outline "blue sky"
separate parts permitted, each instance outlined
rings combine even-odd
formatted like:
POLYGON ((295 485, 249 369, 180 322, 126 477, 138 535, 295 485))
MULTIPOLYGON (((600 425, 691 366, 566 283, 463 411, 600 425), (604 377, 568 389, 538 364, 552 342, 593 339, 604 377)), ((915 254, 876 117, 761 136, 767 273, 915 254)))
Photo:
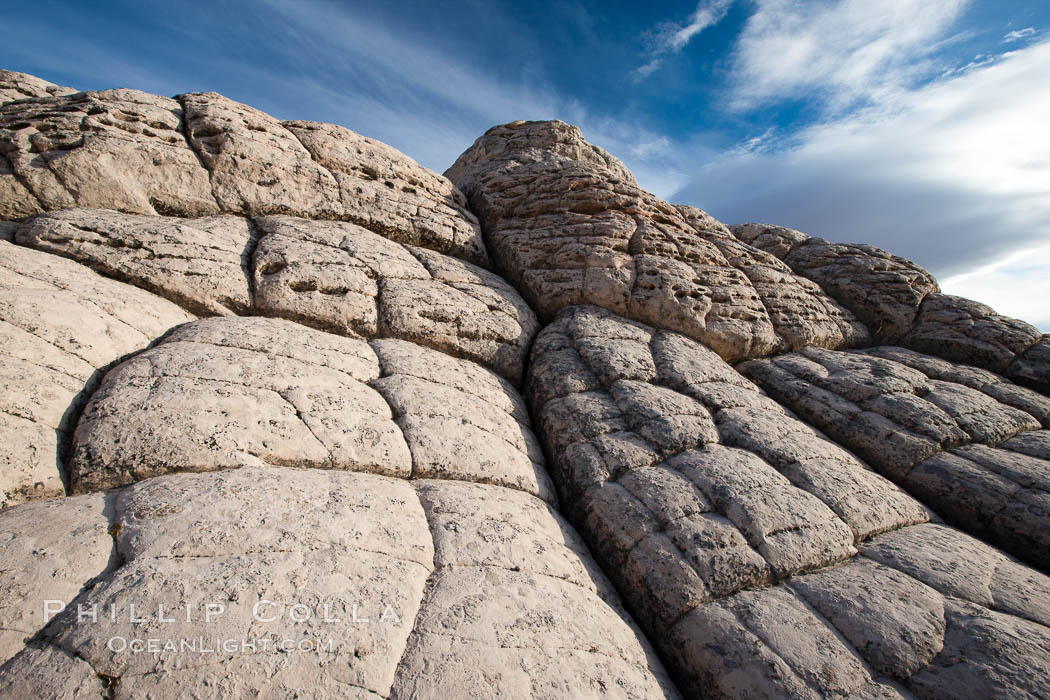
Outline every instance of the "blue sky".
POLYGON ((1045 0, 712 0, 654 3, 582 1, 339 2, 326 0, 63 2, 9 0, 5 5, 5 41, 0 44, 0 66, 82 89, 132 87, 163 94, 212 89, 280 117, 334 122, 391 144, 439 172, 489 126, 517 119, 558 118, 581 125, 587 138, 625 160, 644 187, 672 201, 700 206, 726 222, 767 221, 835 240, 868 242, 912 259, 935 272, 947 292, 970 296, 1050 331, 1050 70, 1050 3, 1045 0))

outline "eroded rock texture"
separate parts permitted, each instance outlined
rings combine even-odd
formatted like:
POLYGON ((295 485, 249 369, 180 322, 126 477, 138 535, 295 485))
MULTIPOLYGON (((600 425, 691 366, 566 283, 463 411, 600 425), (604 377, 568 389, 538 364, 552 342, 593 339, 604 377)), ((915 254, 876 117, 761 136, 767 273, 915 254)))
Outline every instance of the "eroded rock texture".
POLYGON ((0 104, 27 98, 71 94, 76 93, 74 89, 57 85, 27 74, 4 70, 0 70, 0 104))
POLYGON ((518 384, 522 378, 528 346, 539 327, 537 317, 515 290, 497 275, 465 262, 422 248, 401 245, 353 224, 272 216, 256 220, 262 236, 253 258, 253 278, 257 313, 282 317, 341 334, 404 338, 482 363, 518 384))
POLYGON ((67 445, 80 407, 97 383, 96 373, 130 353, 139 351, 170 328, 195 318, 172 303, 143 291, 99 276, 89 269, 67 260, 0 241, 0 375, 4 389, 0 401, 0 506, 62 494, 67 445))
POLYGON ((1018 382, 1046 393, 1050 391, 1050 345, 1044 335, 1028 323, 1000 315, 988 306, 964 298, 942 294, 932 275, 914 263, 871 246, 856 244, 833 244, 791 229, 764 224, 744 224, 731 227, 732 234, 738 239, 772 254, 787 263, 793 271, 813 281, 866 324, 877 342, 901 345, 921 352, 1003 373, 1018 382))
POLYGON ((445 174, 468 195, 500 268, 546 322, 565 306, 588 303, 699 339, 728 360, 765 355, 781 349, 806 346, 841 347, 867 342, 868 331, 813 283, 798 276, 775 257, 739 242, 719 223, 698 209, 673 207, 644 191, 618 160, 584 140, 578 128, 559 122, 518 122, 489 129, 445 174))
MULTIPOLYGON (((19 525, 40 532, 45 520, 104 535, 107 516, 113 537, 102 558, 77 552, 81 567, 62 574, 69 579, 94 575, 92 586, 70 592, 67 608, 44 627, 29 588, 38 577, 15 572, 15 583, 0 595, 0 610, 26 615, 32 641, 0 668, 0 694, 33 698, 73 683, 98 696, 104 681, 115 697, 223 695, 229 697, 306 695, 333 697, 485 696, 502 692, 585 697, 604 685, 623 697, 675 695, 652 652, 625 617, 614 593, 575 534, 549 507, 528 494, 492 486, 427 480, 415 482, 370 474, 266 467, 236 468, 216 474, 181 474, 149 480, 110 495, 106 517, 84 496, 2 512, 0 521, 22 516, 19 525), (213 651, 161 648, 155 653, 136 653, 113 640, 184 639, 213 651), (48 663, 68 671, 60 678, 39 669, 48 663)), ((55 559, 75 554, 69 539, 51 543, 55 559)))
POLYGON ((1050 461, 1013 450, 1013 437, 1033 431, 1050 437, 1041 427, 1050 425, 1050 399, 1013 384, 990 372, 933 358, 899 348, 879 347, 860 354, 815 349, 742 364, 741 370, 796 413, 853 451, 954 523, 1047 570, 1050 565, 1050 461))
POLYGON ((277 216, 249 219, 226 215, 193 219, 134 215, 99 209, 70 209, 39 215, 12 229, 14 242, 71 258, 110 276, 156 293, 199 315, 253 314, 282 317, 349 337, 395 337, 414 341, 481 363, 520 384, 528 347, 539 326, 535 315, 514 289, 499 276, 464 261, 428 249, 399 244, 354 224, 277 216))
POLYGON ((352 221, 399 242, 431 248, 487 267, 488 259, 475 217, 466 209, 464 197, 446 179, 422 167, 394 149, 338 126, 305 122, 280 122, 257 110, 213 93, 185 94, 172 99, 126 89, 66 94, 65 89, 36 86, 32 77, 6 73, 0 77, 0 97, 14 89, 33 93, 17 103, 0 104, 0 213, 1 219, 16 219, 44 211, 74 207, 99 207, 140 214, 198 217, 224 213, 247 215, 278 214, 352 221))
POLYGON ((957 697, 977 688, 993 693, 1032 695, 1050 676, 1050 634, 1042 607, 1050 592, 1050 580, 956 530, 930 523, 931 514, 917 501, 783 409, 705 347, 682 336, 631 322, 593 306, 565 309, 536 339, 527 387, 562 500, 643 627, 658 644, 689 694, 706 697, 902 697, 900 685, 923 697, 957 697), (1002 581, 962 593, 958 584, 921 569, 923 558, 937 560, 941 570, 1004 573, 1002 581), (1034 677, 1010 657, 1023 647, 1039 659, 1034 677), (1010 593, 1012 575, 1040 592, 1030 595, 1010 593), (926 545, 929 537, 958 547, 926 545), (1011 599, 997 604, 995 594, 1011 599))
POLYGON ((386 146, 334 125, 279 121, 211 92, 164 98, 130 90, 78 93, 20 74, 0 72, 0 487, 0 697, 715 698, 1044 698, 1050 683, 1050 580, 1042 572, 1050 546, 1050 411, 1047 338, 982 306, 942 295, 926 271, 874 248, 833 244, 762 224, 728 228, 698 208, 668 205, 640 189, 624 165, 561 122, 516 123, 490 129, 442 178, 386 146), (503 277, 491 272, 481 227, 454 181, 468 193, 503 277))

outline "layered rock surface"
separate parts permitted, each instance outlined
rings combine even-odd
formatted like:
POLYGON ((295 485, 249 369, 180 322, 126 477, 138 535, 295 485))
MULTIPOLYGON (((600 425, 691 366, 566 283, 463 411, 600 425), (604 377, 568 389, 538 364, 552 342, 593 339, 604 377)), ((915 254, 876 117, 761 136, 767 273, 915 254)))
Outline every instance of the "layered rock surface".
POLYGON ((97 384, 97 373, 126 356, 140 350, 175 325, 191 320, 195 317, 166 300, 106 278, 67 260, 0 241, 0 353, 4 360, 0 368, 4 389, 0 402, 0 506, 62 494, 66 451, 81 406, 97 384))
POLYGON ((0 219, 16 219, 43 211, 74 207, 98 207, 139 214, 199 217, 223 213, 247 215, 282 214, 351 221, 399 242, 427 247, 485 266, 489 264, 476 219, 465 207, 464 197, 445 178, 425 169, 392 148, 334 125, 279 121, 259 111, 213 93, 185 94, 172 99, 127 89, 67 94, 41 89, 35 97, 0 106, 0 171, 0 219))
POLYGON ((993 370, 1045 393, 1050 392, 1050 339, 1028 323, 1000 315, 988 306, 960 297, 942 294, 932 275, 914 263, 871 246, 855 244, 833 244, 791 229, 763 224, 743 224, 730 228, 737 238, 774 255, 788 264, 793 271, 812 280, 865 323, 879 342, 899 345, 954 361, 993 370))
POLYGON ((877 347, 859 354, 811 349, 766 360, 756 360, 743 364, 740 370, 800 416, 864 458, 870 464, 943 514, 948 520, 1049 571, 1050 567, 1050 461, 1026 453, 1024 445, 1050 443, 1050 411, 1050 399, 1015 385, 987 371, 955 364, 899 348, 877 347))
POLYGON ((640 189, 624 165, 561 122, 509 124, 489 131, 442 178, 388 147, 335 125, 280 121, 210 92, 162 98, 130 90, 77 93, 28 76, 0 72, 0 329, 5 365, 0 411, 0 697, 836 697, 867 698, 1044 697, 1050 684, 1050 579, 1029 564, 1047 568, 1050 456, 1047 339, 974 303, 942 295, 928 272, 872 247, 830 244, 787 229, 758 225, 728 228, 698 208, 668 205, 640 189))
POLYGON ((778 350, 813 345, 835 348, 867 343, 869 333, 853 316, 809 281, 798 276, 775 257, 734 240, 724 226, 699 210, 679 210, 640 189, 620 161, 582 139, 579 129, 560 122, 517 122, 490 129, 445 173, 469 198, 500 268, 546 322, 568 305, 587 303, 701 340, 727 360, 766 355, 778 350))
POLYGON ((536 339, 527 386, 564 504, 646 630, 657 643, 691 697, 908 697, 898 683, 921 697, 962 697, 974 692, 1026 696, 1050 679, 1049 579, 960 532, 936 523, 925 507, 776 404, 704 346, 679 335, 630 322, 593 306, 565 309, 536 339), (1038 661, 1023 668, 1012 654, 1023 651, 1038 661), (992 582, 964 592, 960 579, 992 582))
POLYGON ((191 219, 133 215, 98 209, 68 209, 37 216, 14 228, 13 238, 20 244, 71 258, 105 274, 161 295, 200 315, 254 314, 281 317, 350 337, 395 337, 413 341, 482 363, 520 384, 529 343, 539 328, 535 314, 513 288, 497 275, 464 261, 423 248, 402 245, 351 223, 273 216, 249 219, 229 215, 191 219))

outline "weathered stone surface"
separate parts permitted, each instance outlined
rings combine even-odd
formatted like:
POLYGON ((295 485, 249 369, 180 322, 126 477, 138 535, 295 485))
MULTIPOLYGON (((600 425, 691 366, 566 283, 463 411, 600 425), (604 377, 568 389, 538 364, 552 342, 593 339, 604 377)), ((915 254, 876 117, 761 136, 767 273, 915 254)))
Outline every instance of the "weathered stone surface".
POLYGON ((985 393, 1001 403, 1021 410, 1036 418, 1045 427, 1050 427, 1050 398, 1030 389, 1016 385, 999 375, 989 371, 970 366, 958 364, 903 348, 888 346, 879 346, 858 351, 863 353, 891 360, 918 370, 930 378, 961 384, 985 393))
MULTIPOLYGON (((778 406, 708 349, 677 334, 654 330, 592 306, 566 309, 536 339, 527 387, 564 504, 644 629, 658 644, 688 692, 713 697, 849 696, 902 697, 920 684, 928 695, 937 683, 926 678, 941 671, 945 650, 977 642, 982 630, 949 617, 945 596, 960 598, 1003 613, 985 655, 1002 654, 1010 625, 1045 624, 1050 579, 965 534, 942 525, 923 525, 932 515, 916 501, 778 406), (704 408, 716 431, 697 422, 704 408)), ((841 357, 851 370, 835 372, 808 357, 808 351, 790 359, 856 400, 876 400, 888 386, 902 392, 922 386, 941 403, 932 405, 949 417, 966 417, 969 404, 916 369, 865 355, 812 351, 820 359, 841 357)), ((1049 677, 1037 668, 1033 675, 1002 681, 1007 694, 1030 692, 1049 677)), ((1029 416, 1013 409, 997 413, 987 408, 992 399, 969 388, 990 424, 1029 416)), ((1030 457, 1014 451, 1014 470, 1034 481, 1039 473, 1022 469, 1030 457)), ((992 682, 998 672, 990 668, 974 671, 981 683, 992 682)), ((841 396, 826 388, 825 406, 841 396)))
POLYGON ((864 556, 903 572, 922 582, 946 596, 956 598, 1050 626, 1050 578, 1010 558, 998 550, 951 527, 930 523, 887 533, 861 545, 859 549, 864 556))
POLYGON ((816 282, 827 293, 851 311, 868 326, 879 341, 890 343, 900 342, 912 327, 921 304, 928 295, 938 293, 939 287, 932 275, 914 263, 872 246, 856 244, 832 244, 811 238, 794 249, 783 258, 792 270, 816 282))
MULTIPOLYGON (((111 540, 105 515, 87 510, 103 501, 95 495, 18 507, 2 514, 7 521, 19 516, 38 538, 7 546, 5 566, 30 570, 37 560, 33 550, 63 527, 67 542, 49 543, 52 560, 98 539, 99 561, 90 561, 90 549, 59 576, 88 578, 87 565, 111 566, 88 587, 56 585, 45 594, 69 605, 0 671, 1 681, 27 698, 65 690, 40 667, 49 660, 77 692, 108 683, 116 697, 224 695, 277 697, 297 693, 342 697, 432 696, 446 689, 461 698, 520 692, 527 677, 536 693, 575 696, 678 697, 653 652, 621 608, 615 594, 577 536, 548 506, 528 494, 494 486, 436 481, 413 482, 363 473, 247 467, 212 474, 177 474, 144 481, 109 495, 117 557, 110 560, 111 540), (135 653, 131 640, 155 640, 156 653, 135 653)), ((40 588, 21 596, 39 604, 40 588)))
POLYGON ((28 74, 4 70, 0 70, 0 105, 13 101, 34 97, 42 97, 77 93, 76 89, 57 85, 28 74))
POLYGON ((0 665, 23 649, 25 640, 33 637, 47 622, 45 600, 70 601, 78 594, 83 586, 107 571, 113 549, 113 541, 108 531, 107 506, 102 493, 66 499, 41 501, 0 511, 0 589, 0 665))
POLYGON ((1050 394, 1050 342, 1028 323, 999 315, 989 307, 971 300, 942 294, 933 276, 916 264, 877 248, 861 244, 833 244, 791 229, 765 224, 736 225, 729 229, 736 238, 780 258, 796 273, 810 279, 867 325, 876 341, 901 345, 950 360, 1002 372, 1015 381, 1050 394))
POLYGON ((903 350, 885 347, 857 354, 807 348, 800 353, 745 363, 739 369, 794 411, 861 456, 882 473, 896 481, 951 522, 998 545, 1029 562, 1050 569, 1050 461, 996 447, 1019 433, 1038 431, 1047 416, 1046 398, 1012 385, 996 375, 903 350))
POLYGON ((94 700, 105 695, 108 690, 106 681, 98 677, 88 663, 54 647, 46 646, 35 646, 27 648, 14 659, 0 667, 0 696, 15 698, 47 697, 67 700, 94 700))
POLYGON ((1044 334, 1039 340, 1018 356, 1005 370, 1005 374, 1014 381, 1031 387, 1046 395, 1050 395, 1050 335, 1044 334))
POLYGON ((954 361, 1002 372, 1008 368, 1014 360, 1038 342, 1042 336, 1037 329, 1025 322, 999 315, 990 307, 962 297, 930 293, 922 303, 915 324, 900 343, 919 352, 930 353, 954 361))
POLYGON ((514 289, 499 277, 474 265, 422 248, 401 245, 353 224, 273 216, 256 220, 262 236, 254 253, 253 271, 256 309, 260 313, 279 316, 341 334, 403 338, 479 362, 519 384, 528 347, 539 326, 535 315, 514 289))
POLYGON ((734 237, 754 247, 765 251, 783 260, 791 250, 800 244, 811 239, 808 235, 796 230, 773 225, 758 223, 747 223, 730 226, 729 230, 734 237))
POLYGON ((81 492, 114 486, 172 471, 210 471, 240 465, 277 465, 365 471, 390 475, 463 479, 519 488, 553 502, 556 496, 543 467, 543 455, 529 428, 505 397, 515 389, 493 377, 464 390, 482 370, 468 362, 400 341, 375 341, 374 347, 363 341, 320 332, 287 321, 259 318, 207 319, 175 330, 154 347, 113 369, 87 404, 75 434, 72 467, 73 489, 81 492))
POLYGON ((26 76, 0 74, 0 104, 13 90, 26 99, 0 105, 0 215, 1 219, 17 219, 45 211, 75 207, 102 207, 131 213, 194 218, 222 213, 247 215, 280 214, 352 221, 401 243, 426 247, 488 267, 489 261, 476 218, 466 209, 464 197, 448 180, 424 168, 392 148, 337 126, 307 122, 280 122, 263 113, 213 93, 186 94, 170 99, 128 89, 75 93, 26 76))
POLYGON ((13 175, 0 174, 0 180, 15 178, 32 192, 30 199, 0 200, 0 218, 18 218, 31 213, 73 207, 102 207, 140 214, 175 214, 193 217, 216 214, 220 210, 212 195, 207 173, 186 141, 182 128, 183 112, 177 101, 133 90, 123 89, 36 98, 0 106, 0 148, 13 168, 13 175))
POLYGON ((0 354, 5 358, 0 367, 0 382, 6 387, 0 402, 0 506, 63 494, 66 443, 78 410, 94 384, 96 371, 143 347, 171 327, 194 318, 170 302, 124 284, 104 278, 77 263, 0 241, 0 354))
POLYGON ((247 313, 252 308, 248 253, 254 240, 248 221, 240 217, 224 216, 190 219, 130 215, 103 209, 71 209, 40 215, 22 225, 15 237, 19 244, 71 258, 106 275, 151 291, 170 300, 199 315, 226 315, 247 313))
POLYGON ((673 697, 678 694, 665 678, 649 646, 632 626, 625 625, 617 597, 605 577, 596 569, 578 535, 549 508, 533 497, 511 490, 465 483, 424 481, 417 487, 434 535, 436 568, 395 682, 394 694, 400 697, 444 694, 450 697, 535 696, 592 697, 609 695, 627 697, 673 697))
POLYGON ((542 318, 549 321, 562 307, 587 303, 701 340, 727 359, 762 356, 783 348, 815 344, 834 348, 867 342, 867 331, 814 284, 797 276, 776 259, 731 238, 722 226, 699 210, 677 209, 641 190, 619 161, 583 140, 578 128, 556 122, 518 122, 489 129, 445 174, 466 193, 485 230, 486 239, 502 271, 517 287, 542 318))
POLYGON ((426 246, 487 267, 488 260, 477 223, 464 209, 461 197, 450 184, 389 147, 384 147, 340 127, 306 122, 282 123, 264 113, 214 93, 192 93, 177 97, 186 110, 187 137, 210 173, 214 195, 223 211, 248 215, 285 214, 311 218, 349 220, 402 243, 426 246))
POLYGON ((425 168, 390 146, 335 125, 301 121, 288 121, 281 124, 296 136, 318 164, 329 171, 339 187, 340 216, 400 242, 449 253, 487 267, 488 257, 482 241, 476 217, 468 210, 465 197, 449 180, 425 168))

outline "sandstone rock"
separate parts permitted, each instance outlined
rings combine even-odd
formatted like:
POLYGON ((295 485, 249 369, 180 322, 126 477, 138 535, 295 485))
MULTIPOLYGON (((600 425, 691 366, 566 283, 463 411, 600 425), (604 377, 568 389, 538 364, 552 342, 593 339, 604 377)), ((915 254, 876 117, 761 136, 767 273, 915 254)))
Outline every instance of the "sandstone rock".
POLYGON ((899 343, 912 327, 921 304, 928 295, 939 293, 939 287, 932 275, 914 263, 871 246, 856 244, 831 244, 812 237, 789 252, 783 259, 793 271, 817 283, 827 293, 851 311, 868 326, 880 342, 899 343))
POLYGON ((481 222, 497 264, 544 320, 550 321, 561 307, 590 303, 703 341, 728 360, 765 355, 782 348, 814 344, 836 348, 865 342, 868 332, 813 284, 798 277, 774 258, 732 239, 723 227, 698 209, 677 209, 641 190, 620 162, 583 140, 578 128, 556 122, 517 122, 488 130, 445 174, 466 193, 481 222))
POLYGON ((882 535, 859 546, 863 555, 905 573, 938 591, 945 596, 964 600, 1046 625, 1050 622, 1050 578, 1010 558, 998 550, 951 527, 931 523, 903 529, 882 535))
POLYGON ((421 248, 403 246, 353 224, 274 216, 256 220, 263 235, 254 253, 253 272, 256 309, 261 313, 283 317, 340 334, 404 338, 482 363, 516 383, 520 383, 528 346, 539 327, 535 315, 514 289, 496 275, 462 261, 421 248))
POLYGON ((226 216, 195 219, 137 216, 101 209, 73 209, 41 215, 22 225, 17 235, 17 243, 71 258, 107 275, 146 289, 166 298, 199 315, 226 315, 247 313, 252 308, 247 255, 253 240, 248 222, 242 218, 226 216))
POLYGON ((57 610, 58 605, 73 600, 85 585, 107 572, 113 550, 113 541, 108 531, 107 506, 102 493, 66 499, 42 501, 0 511, 0 577, 4 582, 0 595, 0 665, 25 647, 25 640, 33 638, 57 610), (61 601, 52 608, 45 608, 46 600, 61 601))
POLYGON ((0 667, 0 696, 17 698, 44 697, 78 700, 95 699, 101 697, 110 689, 106 680, 98 677, 88 663, 72 655, 50 646, 28 647, 14 659, 0 667))
POLYGON ((1046 395, 1050 395, 1050 335, 1044 334, 1041 338, 1018 356, 1005 370, 1006 375, 1014 381, 1031 387, 1046 395))
POLYGON ((810 240, 809 236, 797 230, 761 223, 749 223, 730 226, 730 231, 734 237, 752 246, 774 255, 783 260, 791 250, 800 244, 810 240))
POLYGON ((464 197, 448 180, 424 168, 396 150, 338 126, 308 122, 280 122, 263 113, 213 93, 186 94, 170 99, 128 89, 76 93, 24 75, 0 73, 0 166, 0 219, 18 219, 44 211, 74 207, 100 207, 132 213, 193 218, 223 213, 248 215, 279 214, 352 221, 399 242, 431 248, 488 268, 489 262, 476 218, 466 209, 464 197), (12 89, 25 99, 6 103, 12 89))
POLYGON ((287 321, 258 318, 206 319, 177 329, 156 345, 112 370, 85 408, 75 436, 72 469, 73 489, 81 492, 114 486, 172 471, 209 471, 241 465, 275 465, 355 470, 406 477, 410 475, 472 480, 518 488, 552 501, 555 494, 543 467, 543 455, 527 425, 514 415, 504 395, 515 391, 495 378, 476 384, 470 394, 462 389, 480 370, 467 362, 400 341, 376 341, 373 349, 368 343, 312 330, 287 321), (405 354, 420 356, 417 362, 401 360, 405 354), (398 370, 401 364, 410 365, 409 375, 398 370))
POLYGON ((902 348, 887 346, 879 346, 858 351, 863 353, 892 360, 918 370, 930 378, 961 384, 983 392, 1001 403, 1021 410, 1036 418, 1045 427, 1050 427, 1050 398, 1030 389, 1015 385, 1001 376, 989 371, 970 366, 957 364, 902 348))
MULTIPOLYGON (((654 330, 593 307, 568 308, 536 339, 527 387, 564 504, 643 627, 659 645, 688 692, 717 697, 852 694, 862 697, 900 697, 898 687, 879 679, 890 678, 910 688, 917 677, 939 667, 947 639, 982 632, 972 627, 951 627, 944 596, 961 597, 1004 612, 1008 625, 1046 618, 1040 610, 1050 590, 1050 580, 971 537, 941 525, 921 525, 932 516, 913 499, 772 402, 707 348, 676 334, 654 330), (956 580, 990 581, 997 594, 960 592, 956 580), (702 405, 717 428, 716 435, 694 422, 702 405), (948 580, 923 567, 928 560, 956 574, 948 580), (858 548, 869 558, 855 559, 858 548)), ((946 416, 962 415, 957 397, 915 369, 867 356, 814 350, 813 357, 842 359, 851 369, 835 372, 805 355, 787 357, 854 400, 875 400, 889 387, 901 392, 919 387, 938 396, 946 416)), ((988 404, 976 401, 990 423, 1028 414, 988 411, 988 404)), ((1031 692, 1033 679, 1017 677, 1005 684, 1015 692, 1031 692)), ((779 359, 748 363, 775 366, 779 359)))
MULTIPOLYGON (((68 607, 0 672, 4 684, 28 697, 58 690, 58 681, 40 669, 48 661, 65 673, 63 682, 80 692, 107 683, 116 697, 222 694, 276 697, 295 692, 335 697, 431 695, 449 689, 466 698, 518 692, 525 677, 538 694, 586 695, 601 687, 617 697, 677 697, 658 660, 619 606, 618 599, 576 535, 549 507, 528 494, 493 486, 431 481, 412 482, 369 474, 245 466, 215 474, 174 474, 132 485, 112 495, 113 534, 119 556, 93 586, 63 590, 68 607), (131 640, 156 640, 157 653, 134 653, 131 640)), ((90 520, 85 509, 93 495, 14 508, 3 515, 38 531, 42 518, 54 517, 50 530, 90 520)), ((8 550, 15 567, 35 563, 33 553, 23 546, 8 550)), ((100 513, 90 514, 99 520, 107 557, 112 546, 100 513)))
POLYGON ((464 195, 445 178, 421 166, 392 147, 335 125, 301 121, 289 121, 281 124, 296 136, 318 164, 329 171, 339 186, 340 217, 398 241, 448 253, 486 267, 489 263, 476 218, 468 209, 464 195))
POLYGON ((846 353, 813 349, 767 360, 754 360, 740 366, 741 371, 761 384, 772 396, 858 454, 954 524, 989 540, 1031 563, 1050 569, 1050 476, 1050 461, 996 447, 1019 433, 1038 430, 1046 417, 1046 399, 1020 388, 1004 389, 1010 383, 992 374, 897 349, 878 348, 866 353, 846 353), (967 383, 947 381, 934 377, 951 377, 967 383), (992 396, 1003 396, 1003 404, 992 396))
POLYGON ((208 471, 242 465, 273 464, 359 470, 405 476, 411 472, 411 456, 385 400, 366 383, 379 376, 378 360, 365 342, 309 330, 290 322, 258 318, 210 319, 181 327, 154 347, 113 369, 86 406, 74 439, 72 486, 80 492, 120 485, 171 471, 208 471))
POLYGON ((949 360, 1003 372, 1021 355, 1040 340, 1041 334, 1031 325, 1019 320, 1001 316, 988 306, 960 297, 930 293, 922 303, 914 326, 900 343, 916 351, 934 354, 949 360))
POLYGON ((196 93, 177 96, 186 111, 187 137, 211 175, 212 190, 223 211, 248 215, 285 214, 312 218, 349 220, 402 243, 427 246, 487 267, 488 260, 476 221, 462 207, 452 186, 389 147, 382 147, 341 127, 305 122, 290 122, 285 125, 266 114, 215 93, 196 93))
POLYGON ((28 74, 4 70, 0 70, 0 105, 13 101, 29 98, 71 94, 76 93, 75 89, 57 85, 28 74))
POLYGON ((6 390, 0 400, 0 506, 62 494, 68 438, 78 411, 96 381, 95 372, 140 349, 174 325, 194 318, 169 302, 129 286, 102 277, 82 266, 57 257, 0 242, 0 352, 5 358, 0 374, 6 390))
POLYGON ((0 180, 15 179, 30 190, 35 201, 0 199, 0 218, 18 218, 29 213, 73 207, 101 207, 142 214, 176 214, 193 217, 215 214, 220 210, 211 192, 208 176, 183 134, 183 111, 177 101, 133 90, 121 89, 31 99, 0 106, 0 148, 12 166, 13 175, 0 175, 0 180))

